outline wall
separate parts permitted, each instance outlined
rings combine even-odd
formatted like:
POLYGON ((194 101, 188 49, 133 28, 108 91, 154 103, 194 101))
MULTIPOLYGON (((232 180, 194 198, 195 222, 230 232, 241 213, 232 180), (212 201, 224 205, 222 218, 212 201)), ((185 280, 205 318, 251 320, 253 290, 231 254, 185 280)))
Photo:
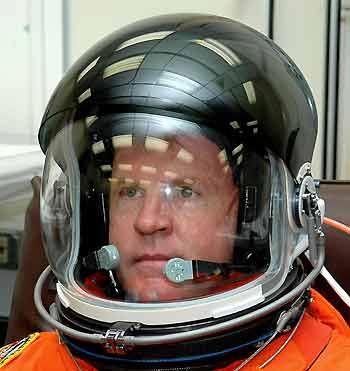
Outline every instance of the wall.
POLYGON ((1 73, 1 78, 0 101, 7 104, 0 104, 0 143, 10 143, 17 142, 23 144, 29 144, 31 141, 31 125, 24 125, 24 120, 31 116, 31 103, 29 99, 30 83, 30 64, 28 34, 28 29, 25 27, 27 23, 27 15, 26 8, 23 0, 14 0, 6 4, 1 10, 0 34, 3 35, 2 40, 2 47, 1 70, 5 73, 1 73), (19 83, 17 84, 13 83, 16 79, 19 83))
POLYGON ((350 0, 343 0, 343 10, 341 15, 340 38, 340 62, 339 71, 340 75, 339 80, 339 100, 338 123, 337 157, 337 179, 350 179, 350 158, 349 154, 350 140, 350 107, 349 103, 350 87, 350 0))
POLYGON ((43 112, 48 99, 61 76, 63 71, 62 62, 62 8, 60 0, 54 2, 23 0, 12 0, 3 5, 1 9, 0 33, 2 37, 1 51, 1 72, 0 107, 0 143, 22 145, 37 144, 37 134, 43 112))
MULTIPOLYGON (((43 155, 38 145, 37 136, 42 115, 49 97, 63 73, 62 60, 62 7, 61 0, 50 1, 44 0, 12 0, 2 3, 1 10, 0 35, 2 36, 1 48, 0 131, 0 232, 9 233, 23 230, 24 220, 24 213, 32 194, 30 180, 35 175, 40 175, 43 165, 43 155)), ((7 317, 10 309, 11 297, 17 270, 5 269, 0 269, 0 320, 7 317)))
POLYGON ((326 63, 325 65, 327 21, 326 17, 327 11, 327 0, 284 0, 275 2, 274 40, 291 56, 303 73, 307 80, 313 93, 317 107, 319 122, 318 138, 317 139, 313 162, 313 173, 315 177, 320 177, 322 173, 322 160, 324 133, 323 134, 324 114, 324 106, 325 102, 324 91, 325 82, 324 82, 326 63))
POLYGON ((131 0, 122 3, 112 0, 106 0, 102 2, 97 2, 93 0, 76 0, 68 3, 67 9, 69 17, 69 45, 67 51, 69 55, 68 61, 72 62, 78 58, 85 50, 102 37, 109 33, 130 23, 143 18, 164 14, 177 12, 208 13, 234 18, 238 20, 243 19, 249 24, 263 31, 266 26, 265 21, 268 3, 268 0, 249 2, 245 1, 219 0, 214 1, 210 0, 178 0, 173 2, 158 0, 149 0, 146 2, 141 2, 137 0, 131 0))

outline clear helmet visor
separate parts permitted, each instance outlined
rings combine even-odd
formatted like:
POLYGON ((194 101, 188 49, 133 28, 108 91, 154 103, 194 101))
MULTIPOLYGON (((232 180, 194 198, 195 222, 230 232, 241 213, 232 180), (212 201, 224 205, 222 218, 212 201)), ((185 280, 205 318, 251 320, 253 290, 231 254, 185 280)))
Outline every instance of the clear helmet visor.
MULTIPOLYGON (((109 219, 109 242, 118 247, 120 255, 120 264, 118 272, 122 285, 131 297, 143 300, 174 300, 204 295, 217 287, 218 283, 210 277, 196 280, 191 279, 195 272, 182 272, 187 266, 180 260, 171 264, 172 259, 179 258, 188 261, 196 260, 227 264, 232 263, 234 234, 236 226, 239 196, 238 187, 234 185, 232 172, 226 161, 221 160, 219 147, 204 137, 179 135, 167 141, 147 137, 145 142, 120 149, 114 158, 110 180, 109 219)), ((216 273, 208 271, 208 275, 216 273)), ((205 271, 197 273, 204 275, 205 271)))
POLYGON ((48 148, 42 186, 41 215, 45 249, 52 269, 62 285, 84 297, 113 301, 152 303, 204 298, 233 290, 242 290, 262 282, 282 282, 293 253, 280 247, 287 235, 282 228, 285 209, 281 176, 277 171, 271 183, 271 155, 257 152, 244 158, 244 144, 237 141, 228 141, 211 131, 182 120, 142 114, 119 114, 110 119, 90 119, 68 124, 55 136, 48 148), (272 212, 276 216, 275 223, 270 222, 272 212))

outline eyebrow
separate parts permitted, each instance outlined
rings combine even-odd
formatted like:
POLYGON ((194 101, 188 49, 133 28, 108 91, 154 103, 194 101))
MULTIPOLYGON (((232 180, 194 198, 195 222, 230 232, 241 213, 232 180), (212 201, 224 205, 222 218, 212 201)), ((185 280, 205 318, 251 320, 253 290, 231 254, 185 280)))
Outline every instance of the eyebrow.
POLYGON ((139 182, 138 180, 128 177, 110 177, 112 178, 108 178, 109 183, 112 184, 118 184, 116 185, 125 184, 138 184, 139 182))
MULTIPOLYGON (((110 184, 123 185, 127 184, 130 185, 135 185, 150 184, 151 182, 150 180, 130 178, 131 177, 109 177, 108 180, 110 184)), ((202 182, 197 178, 189 177, 187 176, 181 177, 177 177, 164 181, 159 180, 158 182, 162 184, 169 184, 169 183, 176 186, 185 185, 189 185, 189 186, 197 184, 202 182)))

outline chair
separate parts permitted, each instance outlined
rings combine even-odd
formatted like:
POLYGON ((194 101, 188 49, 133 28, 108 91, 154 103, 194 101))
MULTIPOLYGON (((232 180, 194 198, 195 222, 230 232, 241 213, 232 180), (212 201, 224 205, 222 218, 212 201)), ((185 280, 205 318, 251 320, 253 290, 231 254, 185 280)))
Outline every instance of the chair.
MULTIPOLYGON (((348 294, 350 295, 350 235, 347 235, 324 224, 324 230, 326 238, 326 256, 325 267, 348 294)), ((350 181, 327 181, 325 180, 320 182, 320 187, 319 192, 321 197, 325 200, 326 208, 326 216, 350 226, 350 181)), ((319 276, 314 283, 314 287, 330 301, 342 314, 349 322, 350 316, 350 310, 337 295, 322 276, 319 276)))

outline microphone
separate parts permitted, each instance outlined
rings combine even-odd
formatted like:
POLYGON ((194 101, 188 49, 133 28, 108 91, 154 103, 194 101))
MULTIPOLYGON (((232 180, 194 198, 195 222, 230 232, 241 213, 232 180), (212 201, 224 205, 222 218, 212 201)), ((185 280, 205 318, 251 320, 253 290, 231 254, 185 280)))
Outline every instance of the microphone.
MULTIPOLYGON (((227 276, 234 271, 244 272, 249 273, 254 271, 255 267, 247 265, 239 265, 231 263, 221 263, 199 260, 187 260, 175 257, 168 260, 164 268, 164 275, 171 282, 179 284, 189 280, 205 279, 211 277, 220 275, 227 276)), ((111 244, 110 245, 106 245, 83 258, 83 264, 88 270, 93 271, 100 270, 102 269, 108 271, 110 275, 117 269, 120 263, 120 255, 116 246, 111 244)), ((111 281, 114 282, 114 286, 118 286, 114 280, 111 281)))
POLYGON ((227 275, 231 273, 234 269, 239 270, 250 268, 246 266, 244 267, 240 266, 230 263, 219 263, 207 261, 197 260, 185 260, 181 258, 176 257, 169 260, 166 264, 164 269, 164 273, 168 280, 174 283, 183 283, 184 281, 205 278, 215 275, 227 275))
POLYGON ((105 270, 107 273, 109 278, 109 282, 104 288, 105 293, 109 296, 116 297, 120 298, 124 296, 125 294, 117 276, 116 269, 120 263, 120 255, 116 246, 111 244, 104 246, 98 250, 94 251, 85 257, 83 259, 83 266, 89 270, 94 271, 105 270))
POLYGON ((113 270, 117 268, 120 262, 120 255, 116 246, 111 244, 104 246, 98 250, 94 251, 85 257, 83 259, 83 265, 88 269, 92 271, 104 269, 109 271, 113 270))

